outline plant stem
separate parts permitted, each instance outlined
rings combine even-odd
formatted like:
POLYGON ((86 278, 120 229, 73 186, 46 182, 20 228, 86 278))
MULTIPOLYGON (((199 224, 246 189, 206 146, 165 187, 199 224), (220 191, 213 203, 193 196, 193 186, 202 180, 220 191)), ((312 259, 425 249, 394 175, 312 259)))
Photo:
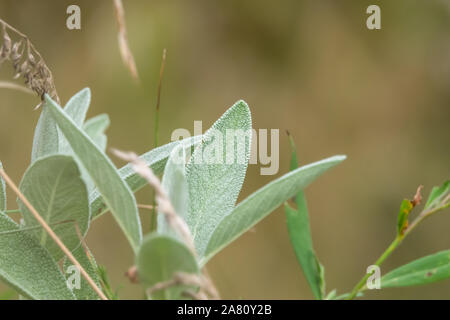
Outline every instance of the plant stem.
POLYGON ((78 269, 82 275, 93 289, 99 296, 103 300, 108 300, 101 290, 95 283, 89 275, 72 254, 68 248, 64 244, 49 226, 46 222, 31 204, 6 173, 3 169, 0 169, 0 175, 11 188, 30 211, 38 222, 42 225, 43 228, 55 242, 60 248, 68 258, 78 269))
MULTIPOLYGON (((443 210, 450 207, 450 203, 446 203, 445 199, 442 206, 439 206, 431 210, 423 211, 418 215, 405 231, 403 235, 398 235, 385 251, 382 254, 374 264, 379 267, 392 253, 400 244, 409 233, 421 222, 426 218, 435 213, 443 210)), ((367 280, 372 274, 366 274, 357 284, 346 299, 350 300, 354 299, 358 293, 364 289, 365 284, 367 280)))
MULTIPOLYGON (((164 49, 163 52, 159 79, 157 95, 157 99, 155 111, 154 134, 154 147, 155 149, 158 145, 159 127, 159 118, 160 102, 161 94, 162 80, 164 72, 166 57, 166 49, 164 49)), ((151 217, 151 224, 150 228, 151 230, 152 231, 156 229, 156 207, 155 194, 154 192, 152 203, 153 207, 151 217)))
MULTIPOLYGON (((386 259, 397 247, 402 241, 404 237, 401 237, 397 236, 394 240, 389 246, 382 254, 374 264, 375 265, 379 267, 386 259)), ((353 289, 347 298, 349 300, 350 300, 354 299, 359 292, 365 285, 367 280, 371 275, 372 274, 366 273, 365 275, 358 283, 353 289)))

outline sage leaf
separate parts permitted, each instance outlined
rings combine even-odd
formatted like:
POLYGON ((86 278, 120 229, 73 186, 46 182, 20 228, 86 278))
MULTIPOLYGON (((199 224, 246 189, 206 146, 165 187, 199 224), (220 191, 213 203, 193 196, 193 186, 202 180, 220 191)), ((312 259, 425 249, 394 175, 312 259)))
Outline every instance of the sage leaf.
MULTIPOLYGON (((81 245, 73 251, 73 254, 76 259, 93 280, 100 289, 101 286, 97 271, 97 265, 95 260, 89 249, 87 253, 84 247, 85 246, 81 245)), ((78 300, 98 300, 99 296, 98 295, 87 282, 84 277, 80 276, 79 283, 79 288, 75 287, 71 289, 78 300)), ((63 268, 68 282, 71 280, 71 275, 74 275, 74 268, 76 268, 66 256, 63 263, 63 268)))
POLYGON ((343 156, 335 156, 317 162, 306 165, 288 173, 266 185, 248 197, 237 205, 232 212, 221 221, 215 230, 209 242, 204 256, 201 261, 202 266, 217 253, 248 230, 291 197, 299 191, 303 189, 327 170, 342 162, 347 157, 343 156))
POLYGON ((133 194, 127 185, 122 179, 111 161, 95 144, 65 113, 48 95, 44 96, 51 114, 73 149, 75 153, 94 182, 103 198, 103 200, 111 211, 117 222, 124 232, 132 247, 136 251, 142 239, 142 230, 135 199, 133 194))
MULTIPOLYGON (((193 146, 201 142, 202 136, 194 136, 179 141, 175 141, 156 148, 140 156, 140 157, 154 172, 157 175, 161 174, 173 149, 180 144, 182 144, 184 148, 190 152, 193 146)), ((134 192, 138 191, 143 187, 148 184, 146 180, 136 173, 129 163, 119 170, 119 175, 128 185, 130 189, 134 192)), ((90 195, 90 201, 93 214, 93 218, 96 218, 106 211, 106 206, 98 190, 96 188, 90 195)))
POLYGON ((35 130, 32 148, 31 163, 42 157, 58 153, 59 149, 59 141, 58 130, 57 126, 55 122, 49 113, 47 103, 44 103, 42 107, 42 111, 35 130))
POLYGON ((209 240, 214 230, 222 219, 233 210, 244 180, 250 154, 251 139, 252 135, 251 128, 251 113, 245 101, 238 101, 222 115, 204 135, 202 142, 195 150, 187 166, 187 179, 189 187, 189 210, 187 218, 187 223, 191 230, 193 236, 196 249, 199 255, 203 255, 209 240))
POLYGON ((39 244, 34 237, 22 231, 18 225, 11 219, 0 212, 0 278, 18 292, 22 295, 30 299, 55 300, 66 299, 71 300, 75 298, 71 291, 66 285, 66 281, 57 264, 46 249, 39 244))
POLYGON ((450 277, 450 250, 446 250, 420 258, 402 266, 390 272, 381 278, 381 288, 398 287, 412 286, 428 284, 446 279, 450 277))
MULTIPOLYGON (((167 162, 162 180, 162 187, 166 192, 173 207, 176 213, 184 220, 186 219, 188 208, 189 195, 188 194, 188 184, 186 178, 185 166, 186 162, 186 155, 183 147, 181 144, 174 148, 167 162)), ((159 233, 176 235, 176 234, 167 223, 164 213, 158 212, 157 229, 159 233)))
MULTIPOLYGON (((195 258, 185 244, 171 236, 154 234, 150 234, 144 239, 137 255, 136 264, 140 280, 148 289, 158 283, 172 280, 176 272, 191 273, 199 273, 199 268, 195 258)), ((168 289, 157 291, 152 296, 153 299, 165 299, 169 300, 180 299, 187 299, 182 295, 182 291, 188 288, 185 286, 175 286, 168 289)))
MULTIPOLYGON (((89 108, 91 99, 91 93, 89 88, 85 88, 77 93, 69 99, 64 108, 64 112, 71 118, 78 127, 82 127, 86 117, 87 112, 89 108)), ((71 154, 72 151, 69 143, 64 137, 61 133, 59 136, 59 151, 62 153, 66 153, 71 154)))
MULTIPOLYGON (((39 159, 30 166, 25 173, 20 185, 20 190, 45 221, 54 231, 69 250, 73 250, 80 245, 80 240, 76 230, 75 221, 83 236, 87 232, 90 216, 90 212, 87 189, 84 182, 81 178, 79 169, 75 161, 71 156, 61 155, 53 155, 39 159)), ((48 235, 22 201, 18 199, 18 204, 27 228, 37 226, 38 228, 32 232, 36 237, 41 245, 45 247, 56 260, 60 260, 64 255, 60 248, 48 235)))
POLYGON ((110 121, 108 114, 101 114, 90 119, 85 122, 83 128, 86 133, 101 150, 105 153, 107 142, 107 137, 104 132, 109 127, 110 121))

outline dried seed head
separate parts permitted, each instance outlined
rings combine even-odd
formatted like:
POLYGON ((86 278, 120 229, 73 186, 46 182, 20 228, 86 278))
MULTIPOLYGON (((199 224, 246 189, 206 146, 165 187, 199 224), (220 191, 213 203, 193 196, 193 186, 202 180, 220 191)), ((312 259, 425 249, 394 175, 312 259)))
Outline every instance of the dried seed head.
POLYGON ((52 99, 59 103, 59 100, 51 71, 47 66, 43 58, 30 41, 27 36, 0 19, 0 24, 2 28, 2 34, 0 52, 0 63, 7 60, 11 60, 14 71, 13 79, 23 78, 26 86, 32 90, 43 100, 45 93, 49 94, 52 99), (21 40, 13 42, 7 31, 9 31, 14 35, 14 39, 17 36, 21 40))

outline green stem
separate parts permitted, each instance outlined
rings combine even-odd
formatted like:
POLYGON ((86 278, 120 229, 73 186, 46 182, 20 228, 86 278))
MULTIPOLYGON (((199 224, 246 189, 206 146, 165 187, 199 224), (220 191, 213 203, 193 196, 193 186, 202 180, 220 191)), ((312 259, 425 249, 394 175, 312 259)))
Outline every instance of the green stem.
MULTIPOLYGON (((419 223, 420 223, 426 218, 433 214, 443 210, 449 207, 450 203, 445 204, 428 211, 423 211, 417 217, 410 225, 405 231, 404 235, 398 235, 385 251, 382 254, 374 264, 379 267, 392 253, 400 244, 404 239, 412 230, 416 228, 419 223)), ((367 273, 357 284, 346 299, 350 300, 354 299, 357 295, 364 287, 368 278, 372 275, 367 273)))
MULTIPOLYGON (((389 246, 382 254, 374 264, 375 265, 379 267, 389 256, 398 246, 402 241, 404 237, 397 236, 394 240, 389 246)), ((367 281, 367 280, 371 275, 372 274, 367 273, 358 283, 353 289, 347 298, 349 300, 350 300, 354 299, 359 292, 365 285, 367 281)))

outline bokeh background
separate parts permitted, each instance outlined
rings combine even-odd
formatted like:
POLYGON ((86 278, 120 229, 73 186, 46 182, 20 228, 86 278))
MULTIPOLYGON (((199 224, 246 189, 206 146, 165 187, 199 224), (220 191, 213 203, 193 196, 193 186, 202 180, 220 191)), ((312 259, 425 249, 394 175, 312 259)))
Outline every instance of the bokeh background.
MULTIPOLYGON (((0 17, 27 34, 46 60, 54 75, 59 95, 64 103, 75 93, 84 87, 91 87, 93 97, 89 117, 106 111, 113 122, 107 133, 109 146, 143 153, 153 147, 153 119, 162 49, 168 49, 161 101, 160 143, 169 142, 171 132, 178 127, 193 130, 193 120, 203 120, 205 129, 238 99, 245 99, 251 107, 254 128, 280 128, 280 170, 277 176, 260 176, 258 164, 250 166, 240 199, 288 171, 289 147, 284 131, 289 129, 296 140, 302 164, 336 154, 347 154, 348 160, 315 182, 306 190, 315 249, 326 269, 327 289, 337 288, 340 293, 349 291, 395 236, 397 210, 402 199, 413 195, 418 185, 424 184, 424 195, 450 176, 449 120, 450 116, 450 2, 434 0, 361 1, 304 0, 262 1, 255 0, 199 1, 124 1, 130 46, 135 56, 142 83, 136 86, 121 61, 117 44, 117 27, 111 1, 0 0, 0 17), (381 6, 382 30, 372 32, 366 28, 366 9, 371 3, 381 6), (75 3, 81 7, 82 28, 79 32, 66 29, 66 7, 75 3)), ((289 242, 283 210, 279 209, 209 262, 208 269, 224 298, 249 299, 308 299, 312 297, 289 242)), ((19 182, 29 163, 33 133, 40 111, 32 111, 40 99, 17 92, 0 89, 0 159, 14 180, 19 182)), ((123 299, 142 298, 143 293, 139 286, 130 284, 123 274, 133 263, 133 255, 123 235, 109 214, 92 224, 87 241, 99 263, 106 266, 113 285, 123 299)), ((384 272, 409 261, 450 247, 450 212, 445 212, 428 220, 413 233, 381 268, 384 272)), ((364 297, 372 299, 450 299, 450 285, 449 281, 423 287, 370 291, 364 297)), ((138 193, 139 203, 151 203, 151 190, 147 188, 138 193)), ((0 80, 11 80, 12 71, 9 65, 1 65, 0 80)), ((143 223, 148 230, 149 212, 141 212, 143 223)), ((9 193, 9 209, 17 208, 9 193)))

